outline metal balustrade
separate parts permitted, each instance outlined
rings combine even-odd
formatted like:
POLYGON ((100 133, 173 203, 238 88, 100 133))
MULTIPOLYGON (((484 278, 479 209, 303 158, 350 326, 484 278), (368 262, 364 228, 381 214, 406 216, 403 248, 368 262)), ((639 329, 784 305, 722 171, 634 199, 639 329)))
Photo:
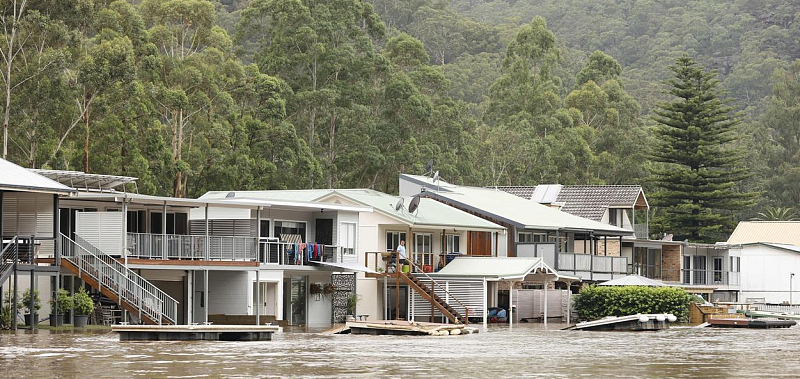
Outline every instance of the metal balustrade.
POLYGON ((605 256, 601 256, 586 254, 564 253, 558 253, 558 271, 590 272, 622 274, 627 274, 627 257, 605 256))
POLYGON ((263 239, 259 242, 258 257, 258 261, 265 264, 290 265, 306 265, 310 262, 318 262, 341 263, 343 260, 343 250, 336 246, 324 245, 318 245, 323 248, 316 258, 308 256, 307 250, 301 250, 298 254, 297 250, 300 250, 300 244, 290 243, 272 240, 263 239))
POLYGON ((190 235, 135 233, 127 233, 128 256, 146 259, 199 259, 233 261, 256 261, 258 258, 256 238, 237 236, 208 236, 208 252, 206 252, 206 235, 190 235))
POLYGON ((154 322, 160 324, 165 320, 169 323, 177 324, 178 302, 157 287, 134 272, 130 271, 113 257, 105 253, 90 243, 77 236, 75 241, 62 234, 60 234, 60 248, 61 256, 77 268, 79 277, 85 275, 97 282, 97 287, 101 292, 103 288, 117 296, 119 303, 125 302, 136 309, 140 320, 145 316, 154 322))

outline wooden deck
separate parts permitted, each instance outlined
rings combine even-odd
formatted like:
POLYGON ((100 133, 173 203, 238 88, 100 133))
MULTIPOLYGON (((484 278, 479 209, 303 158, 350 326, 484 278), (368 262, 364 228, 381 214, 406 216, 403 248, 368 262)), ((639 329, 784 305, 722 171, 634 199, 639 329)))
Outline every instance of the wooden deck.
POLYGON ((722 328, 752 328, 761 329, 784 328, 789 328, 797 324, 797 322, 793 320, 772 320, 762 319, 756 320, 752 319, 732 318, 718 318, 709 320, 708 323, 711 327, 722 328))
POLYGON ((118 333, 121 341, 187 341, 208 340, 231 341, 270 341, 272 334, 280 330, 279 326, 267 325, 258 326, 228 325, 113 325, 112 331, 118 333))
MULTIPOLYGON (((402 335, 425 336, 436 336, 457 335, 477 333, 479 329, 467 327, 462 324, 448 324, 421 322, 417 322, 390 320, 382 320, 378 321, 351 321, 346 323, 346 328, 353 334, 384 335, 402 335)), ((342 330, 340 333, 346 331, 342 330)))

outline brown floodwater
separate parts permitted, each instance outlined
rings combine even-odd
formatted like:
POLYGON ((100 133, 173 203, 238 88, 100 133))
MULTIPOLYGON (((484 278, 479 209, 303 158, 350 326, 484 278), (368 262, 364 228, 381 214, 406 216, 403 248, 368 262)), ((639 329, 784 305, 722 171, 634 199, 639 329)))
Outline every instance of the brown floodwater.
POLYGON ((120 342, 114 333, 37 332, 0 333, 0 377, 16 378, 274 378, 283 377, 316 378, 336 377, 343 378, 512 378, 516 377, 569 378, 583 377, 650 378, 677 378, 800 377, 800 326, 789 329, 761 330, 743 330, 677 327, 657 332, 583 332, 558 330, 559 325, 522 324, 510 330, 507 326, 496 326, 476 335, 437 337, 415 337, 340 335, 291 332, 276 334, 271 342, 120 342))

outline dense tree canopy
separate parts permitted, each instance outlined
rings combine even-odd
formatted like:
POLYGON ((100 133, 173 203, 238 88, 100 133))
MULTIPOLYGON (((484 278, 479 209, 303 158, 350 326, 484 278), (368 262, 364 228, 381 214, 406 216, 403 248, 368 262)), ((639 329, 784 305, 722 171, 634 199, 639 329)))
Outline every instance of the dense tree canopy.
MULTIPOLYGON (((644 184, 649 192, 661 187, 651 172, 665 168, 651 154, 659 139, 652 115, 658 104, 669 99, 664 81, 675 58, 687 53, 719 74, 720 88, 743 118, 728 145, 745 153, 736 168, 750 175, 734 189, 760 193, 755 207, 725 211, 730 220, 753 217, 769 208, 798 209, 800 165, 797 109, 800 105, 800 51, 794 41, 800 39, 794 8, 788 0, 757 2, 612 0, 603 2, 506 0, 84 0, 78 1, 20 0, 1 2, 4 39, 0 39, 0 80, 3 96, 3 156, 25 166, 89 171, 140 177, 139 190, 152 195, 198 196, 208 190, 334 187, 368 187, 395 193, 398 172, 420 173, 430 159, 445 180, 468 185, 603 184, 644 184)), ((666 212, 657 211, 655 232, 667 231, 666 212)))

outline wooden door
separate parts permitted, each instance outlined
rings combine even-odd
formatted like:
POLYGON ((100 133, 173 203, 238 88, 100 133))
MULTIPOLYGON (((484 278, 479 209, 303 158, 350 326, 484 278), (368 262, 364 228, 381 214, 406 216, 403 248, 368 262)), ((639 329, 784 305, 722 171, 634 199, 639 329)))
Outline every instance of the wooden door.
POLYGON ((491 236, 491 232, 481 232, 470 231, 468 234, 468 255, 475 256, 492 256, 491 236))

